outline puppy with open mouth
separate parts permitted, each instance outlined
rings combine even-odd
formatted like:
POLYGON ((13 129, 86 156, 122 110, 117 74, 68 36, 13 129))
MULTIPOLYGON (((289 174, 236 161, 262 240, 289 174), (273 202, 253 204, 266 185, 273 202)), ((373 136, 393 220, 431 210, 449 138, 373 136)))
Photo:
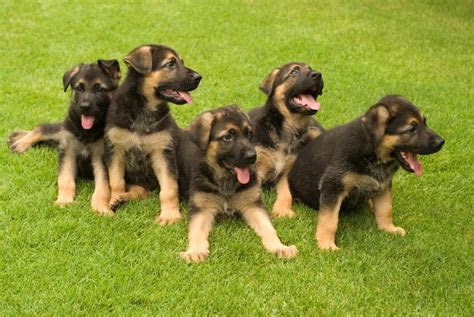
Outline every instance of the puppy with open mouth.
POLYGON ((112 92, 118 87, 118 83, 121 76, 118 60, 98 60, 97 63, 76 65, 65 73, 63 77, 63 86, 65 92, 70 85, 73 91, 67 116, 62 123, 49 123, 40 125, 31 131, 14 131, 7 140, 11 150, 16 153, 23 153, 36 144, 47 144, 57 148, 59 152, 58 183, 58 195, 55 203, 61 207, 73 202, 75 196, 76 176, 95 179, 95 187, 91 202, 92 208, 99 213, 110 213, 109 204, 110 193, 108 182, 107 169, 103 161, 104 149, 104 133, 106 116, 112 96, 112 92))
POLYGON ((295 214, 292 208, 292 197, 288 185, 288 173, 301 149, 311 140, 318 136, 324 130, 312 116, 320 109, 320 103, 317 99, 323 92, 323 82, 321 73, 312 69, 309 65, 302 63, 288 63, 275 69, 263 81, 260 88, 268 97, 264 106, 254 109, 249 113, 254 127, 255 135, 254 140, 257 151, 257 171, 260 182, 265 186, 275 186, 277 196, 271 214, 276 217, 293 217, 295 214))
POLYGON ((179 254, 186 262, 200 262, 206 260, 209 255, 209 247, 208 236, 216 216, 224 214, 240 214, 250 227, 252 227, 261 239, 266 250, 282 258, 296 257, 297 251, 296 247, 283 245, 278 237, 262 200, 262 194, 255 170, 257 154, 252 142, 253 132, 249 116, 236 106, 228 106, 211 111, 205 112, 196 118, 184 133, 178 154, 178 162, 180 174, 179 183, 181 196, 189 201, 189 230, 188 235, 189 241, 188 250, 179 254))
POLYGON ((316 234, 318 247, 325 250, 337 250, 335 239, 340 209, 355 209, 362 203, 368 203, 374 213, 378 229, 394 234, 405 235, 405 230, 394 225, 392 219, 392 207, 391 186, 393 177, 400 166, 408 172, 413 172, 418 176, 422 176, 422 165, 417 156, 439 152, 445 141, 435 132, 427 127, 426 118, 411 102, 400 96, 386 96, 379 101, 362 116, 350 122, 323 133, 304 148, 298 157, 289 175, 289 182, 292 194, 302 202, 315 209, 319 209, 316 234))
POLYGON ((114 95, 107 117, 106 135, 107 147, 107 160, 111 192, 110 206, 113 211, 125 200, 145 197, 149 190, 160 186, 160 195, 161 211, 156 221, 161 225, 173 224, 180 219, 178 188, 178 175, 176 157, 176 150, 181 138, 181 132, 172 116, 168 103, 181 104, 192 103, 191 91, 197 88, 202 78, 198 73, 187 67, 176 51, 163 45, 143 45, 133 50, 124 60, 128 67, 128 73, 123 83, 114 95))

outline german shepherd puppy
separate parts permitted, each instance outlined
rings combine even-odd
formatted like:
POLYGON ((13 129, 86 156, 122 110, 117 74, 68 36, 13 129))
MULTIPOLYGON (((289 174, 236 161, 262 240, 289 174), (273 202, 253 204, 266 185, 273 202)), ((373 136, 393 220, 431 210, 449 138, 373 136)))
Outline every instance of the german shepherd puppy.
POLYGON ((256 151, 252 143, 252 128, 249 116, 236 106, 229 106, 206 112, 196 118, 185 133, 179 150, 180 182, 180 188, 183 196, 189 198, 189 241, 188 250, 179 254, 186 262, 200 262, 206 260, 209 254, 208 236, 216 216, 224 214, 240 214, 261 239, 265 249, 281 258, 288 258, 296 256, 297 250, 295 246, 286 246, 281 243, 273 226, 263 203, 261 189, 257 180, 254 165, 256 158, 256 151))
POLYGON ((180 142, 181 132, 171 114, 168 102, 176 104, 192 103, 192 98, 189 92, 197 88, 202 77, 196 72, 184 66, 183 61, 174 49, 161 45, 143 45, 133 50, 124 60, 128 68, 128 73, 123 83, 115 93, 107 117, 106 135, 107 147, 107 157, 111 194, 110 204, 112 209, 116 208, 122 201, 145 196, 147 192, 142 186, 149 187, 150 179, 146 175, 153 175, 154 186, 159 184, 161 188, 160 195, 161 213, 157 220, 160 225, 172 224, 181 218, 179 207, 176 154, 177 146, 180 142), (136 185, 129 187, 126 193, 126 185, 136 185))
POLYGON ((445 141, 426 125, 426 119, 412 103, 400 96, 386 96, 379 101, 362 116, 353 121, 324 133, 307 145, 300 153, 289 175, 290 188, 294 196, 309 206, 319 210, 316 234, 316 239, 320 249, 337 250, 335 239, 340 209, 355 208, 360 204, 370 200, 378 228, 393 234, 405 235, 405 230, 394 225, 392 221, 392 205, 391 190, 392 178, 400 166, 408 172, 413 172, 419 177, 422 173, 422 166, 416 154, 430 154, 440 151, 445 141))
POLYGON ((64 92, 71 86, 73 91, 67 116, 62 123, 42 124, 30 131, 17 131, 12 133, 8 140, 9 147, 15 153, 23 153, 36 144, 45 143, 57 148, 59 152, 58 196, 55 203, 61 207, 73 202, 75 194, 75 180, 76 176, 95 179, 95 188, 91 203, 93 209, 101 214, 109 212, 108 206, 110 194, 106 165, 103 161, 104 145, 103 140, 106 116, 113 91, 117 88, 120 77, 120 67, 117 60, 99 60, 94 64, 78 64, 64 74, 63 79, 64 92))
POLYGON ((293 217, 295 213, 292 209, 292 198, 288 185, 287 175, 297 156, 302 147, 321 133, 324 129, 312 117, 320 108, 320 104, 316 99, 323 91, 323 82, 321 73, 312 69, 309 65, 302 63, 288 63, 272 71, 261 83, 260 88, 268 97, 264 106, 251 111, 250 115, 255 133, 254 140, 257 151, 257 171, 259 180, 265 186, 276 185, 277 197, 272 210, 273 216, 280 217, 284 216, 293 217))

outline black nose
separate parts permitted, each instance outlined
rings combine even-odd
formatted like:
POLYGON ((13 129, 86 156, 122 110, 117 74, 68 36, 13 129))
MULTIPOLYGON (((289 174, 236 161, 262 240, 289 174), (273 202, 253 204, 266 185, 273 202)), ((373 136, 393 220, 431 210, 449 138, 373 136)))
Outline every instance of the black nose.
POLYGON ((91 106, 91 102, 87 101, 81 101, 79 105, 81 109, 86 109, 90 107, 91 106))
POLYGON ((246 163, 249 164, 254 164, 256 160, 256 152, 253 148, 252 150, 246 150, 243 155, 243 157, 246 163))
POLYGON ((192 75, 192 79, 197 82, 201 82, 199 81, 203 78, 202 77, 199 73, 193 72, 192 75))
POLYGON ((438 136, 431 139, 431 146, 436 149, 439 150, 444 145, 445 141, 444 139, 438 136))
POLYGON ((311 70, 310 75, 311 78, 316 80, 321 78, 321 73, 316 71, 312 71, 311 70))

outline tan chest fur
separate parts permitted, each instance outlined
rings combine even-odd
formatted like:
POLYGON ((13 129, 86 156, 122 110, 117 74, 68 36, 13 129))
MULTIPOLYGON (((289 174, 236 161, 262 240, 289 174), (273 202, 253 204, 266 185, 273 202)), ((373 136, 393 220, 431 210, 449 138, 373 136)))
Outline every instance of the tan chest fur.
POLYGON ((158 150, 162 150, 168 147, 172 141, 171 134, 167 131, 163 131, 151 134, 146 135, 135 132, 125 129, 114 127, 107 131, 107 136, 115 148, 125 151, 132 148, 137 148, 147 153, 150 153, 158 150))
POLYGON ((93 153, 99 156, 103 155, 104 151, 104 143, 102 138, 94 142, 85 144, 81 142, 70 132, 66 130, 62 130, 61 133, 62 134, 61 139, 60 148, 64 151, 73 153, 77 156, 85 158, 89 156, 93 153))

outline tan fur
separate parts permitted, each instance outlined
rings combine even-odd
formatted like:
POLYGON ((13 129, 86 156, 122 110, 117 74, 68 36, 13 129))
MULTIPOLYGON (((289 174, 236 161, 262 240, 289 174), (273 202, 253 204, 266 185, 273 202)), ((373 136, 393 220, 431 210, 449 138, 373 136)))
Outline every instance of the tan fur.
POLYGON ((117 202, 121 201, 121 197, 126 194, 125 181, 125 173, 126 163, 124 157, 124 151, 116 149, 110 159, 110 163, 108 168, 110 189, 111 190, 110 199, 110 207, 114 206, 117 202))
POLYGON ((370 120, 371 120, 371 118, 375 117, 377 121, 374 131, 377 137, 378 138, 382 138, 384 135, 387 121, 390 116, 389 112, 385 106, 380 105, 371 109, 368 114, 370 117, 365 116, 361 119, 364 123, 370 120))
POLYGON ((352 189, 357 188, 376 190, 380 190, 386 184, 378 182, 375 178, 365 175, 358 174, 354 173, 348 173, 343 176, 343 181, 344 187, 346 192, 349 193, 352 189))
POLYGON ((162 71, 155 71, 145 76, 143 85, 141 88, 144 95, 147 99, 147 103, 146 106, 151 110, 155 110, 156 106, 159 104, 159 100, 156 96, 155 93, 155 89, 163 79, 162 80, 163 75, 162 71))
POLYGON ((143 46, 134 50, 129 56, 125 57, 124 61, 126 65, 135 69, 140 73, 144 75, 152 71, 152 61, 151 46, 143 46))
POLYGON ((200 262, 204 261, 208 258, 209 254, 209 244, 208 239, 209 233, 212 227, 215 217, 217 213, 217 210, 210 208, 203 210, 196 214, 190 219, 188 235, 188 247, 187 251, 180 253, 180 257, 187 262, 200 262))
POLYGON ((65 151, 64 155, 60 170, 59 169, 58 184, 58 196, 55 202, 59 207, 64 207, 68 204, 72 203, 74 200, 76 184, 75 183, 75 178, 77 170, 75 159, 76 160, 75 152, 71 151, 65 151))
POLYGON ((137 185, 129 185, 131 186, 127 186, 127 192, 125 197, 123 197, 123 200, 132 200, 143 199, 147 198, 149 194, 148 190, 141 186, 137 185))
POLYGON ((95 187, 93 195, 91 201, 91 206, 93 210, 97 212, 101 215, 112 215, 113 213, 109 206, 110 195, 110 191, 106 166, 103 162, 104 146, 103 139, 97 141, 91 145, 91 158, 94 175, 95 187))
POLYGON ((335 241, 335 237, 338 225, 338 221, 340 208, 345 195, 341 195, 337 200, 335 204, 331 206, 322 206, 318 212, 317 221, 316 237, 317 243, 319 248, 323 250, 329 250, 334 251, 339 249, 336 245, 335 241))
POLYGON ((23 153, 30 149, 34 145, 41 141, 42 137, 42 132, 41 134, 40 128, 36 128, 31 131, 17 131, 13 137, 9 139, 10 148, 13 152, 18 153, 23 153))
POLYGON ((288 179, 288 174, 284 174, 279 180, 276 185, 277 198, 273 206, 272 215, 276 217, 294 217, 295 213, 292 209, 292 202, 293 202, 291 193, 289 188, 288 179))
POLYGON ((219 148, 219 142, 217 141, 211 141, 208 146, 206 153, 206 161, 209 166, 214 170, 216 178, 220 179, 221 178, 225 177, 227 174, 226 170, 220 166, 219 165, 215 159, 216 154, 219 148))
POLYGON ((163 149, 157 149, 151 153, 152 167, 160 185, 160 195, 159 193, 161 208, 161 212, 155 221, 162 226, 175 223, 181 219, 181 215, 179 209, 178 184, 176 178, 170 174, 166 159, 163 154, 163 149))
POLYGON ((121 128, 114 127, 108 130, 107 135, 114 145, 114 151, 109 168, 109 175, 111 191, 111 205, 115 204, 123 199, 130 198, 132 194, 127 194, 125 190, 125 180, 124 182, 125 169, 124 154, 130 148, 135 147, 151 155, 152 166, 161 188, 160 195, 161 209, 161 213, 157 220, 160 225, 172 224, 180 219, 177 182, 174 177, 169 174, 166 161, 163 156, 163 152, 172 142, 172 137, 168 130, 144 136, 121 128))
POLYGON ((400 227, 396 227, 393 223, 392 214, 392 202, 390 189, 388 187, 376 196, 372 197, 372 201, 373 205, 375 218, 377 225, 379 229, 393 234, 397 234, 403 236, 407 235, 404 229, 400 227))
POLYGON ((262 81, 259 87, 261 91, 265 93, 267 95, 269 95, 272 89, 272 87, 277 76, 280 70, 279 68, 276 68, 262 81))
POLYGON ((250 227, 254 230, 261 239, 263 245, 266 250, 271 253, 276 255, 280 258, 290 258, 296 256, 298 251, 295 245, 287 246, 282 244, 277 234, 265 209, 254 206, 254 207, 242 210, 242 215, 245 220, 250 227))
POLYGON ((380 160, 385 162, 393 159, 390 154, 393 151, 394 147, 400 143, 400 137, 397 135, 384 135, 381 141, 377 147, 377 152, 380 159, 380 160))

